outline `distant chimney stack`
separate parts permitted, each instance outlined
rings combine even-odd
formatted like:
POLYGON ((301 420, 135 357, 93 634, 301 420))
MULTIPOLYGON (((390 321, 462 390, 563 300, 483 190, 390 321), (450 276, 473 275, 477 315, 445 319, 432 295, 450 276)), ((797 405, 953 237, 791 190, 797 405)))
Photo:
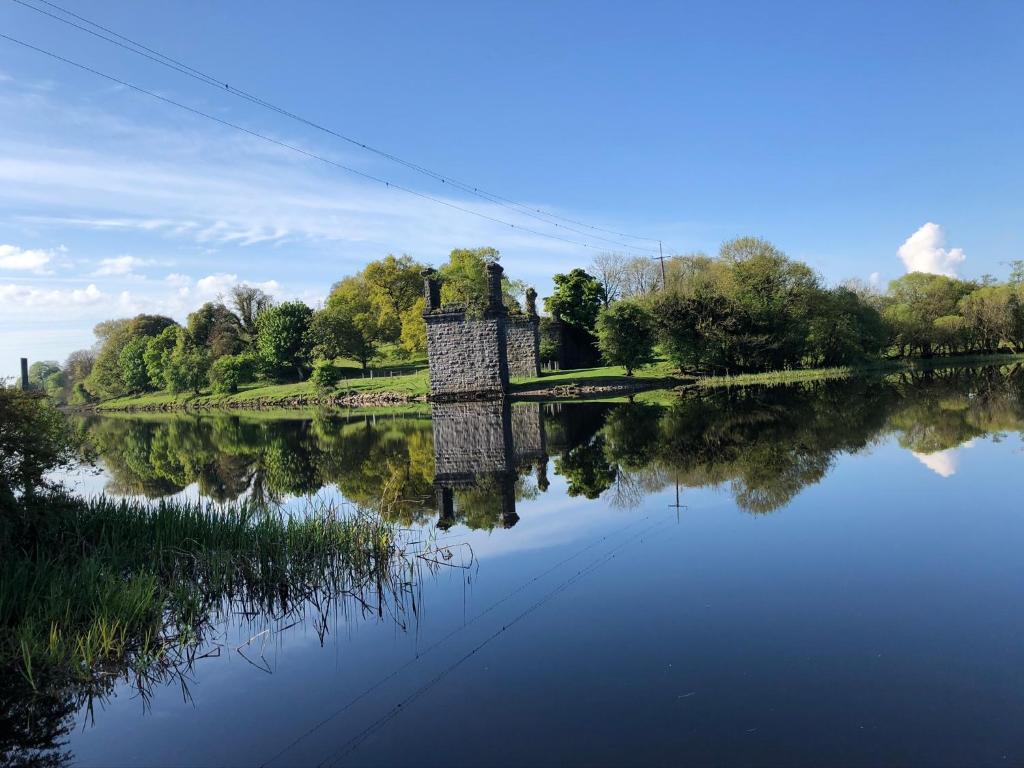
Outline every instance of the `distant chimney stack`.
POLYGON ((487 277, 488 305, 487 310, 490 313, 499 313, 503 311, 504 307, 502 296, 502 280, 503 268, 496 262, 490 262, 486 265, 487 277))
POLYGON ((29 367, 27 358, 20 358, 21 376, 21 384, 22 390, 29 390, 29 372, 28 374, 29 367))
POLYGON ((537 312, 536 303, 537 293, 535 289, 531 287, 528 287, 525 293, 526 305, 526 314, 531 317, 537 317, 537 312))
POLYGON ((424 280, 424 296, 426 305, 425 310, 428 314, 440 308, 440 287, 439 282, 436 277, 436 270, 430 268, 422 270, 421 275, 424 280))

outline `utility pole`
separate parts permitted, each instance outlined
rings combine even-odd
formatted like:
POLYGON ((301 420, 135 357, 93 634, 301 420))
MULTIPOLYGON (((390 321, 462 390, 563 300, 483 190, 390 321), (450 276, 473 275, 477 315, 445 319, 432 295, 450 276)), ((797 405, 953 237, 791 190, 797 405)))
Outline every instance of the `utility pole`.
POLYGON ((28 372, 29 368, 27 358, 20 358, 21 376, 21 383, 23 392, 29 390, 29 376, 28 372))
POLYGON ((661 263, 661 270, 663 281, 663 290, 667 289, 667 285, 665 267, 664 258, 662 248, 662 243, 659 239, 659 259, 661 263))

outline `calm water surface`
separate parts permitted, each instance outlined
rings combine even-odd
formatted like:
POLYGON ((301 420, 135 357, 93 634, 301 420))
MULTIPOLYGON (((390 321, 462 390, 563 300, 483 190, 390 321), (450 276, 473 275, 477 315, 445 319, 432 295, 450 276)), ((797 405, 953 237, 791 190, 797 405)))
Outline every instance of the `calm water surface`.
POLYGON ((1024 371, 988 369, 799 386, 721 391, 668 407, 628 404, 438 406, 408 413, 274 418, 259 414, 96 418, 82 423, 102 455, 102 474, 75 477, 78 490, 157 497, 256 498, 300 509, 308 495, 377 510, 420 539, 431 535, 449 548, 450 561, 420 570, 411 595, 384 611, 311 612, 294 627, 268 621, 255 640, 252 618, 227 621, 210 657, 197 659, 183 684, 157 686, 143 697, 127 682, 77 716, 66 748, 81 765, 780 765, 1010 765, 1024 762, 1024 454, 1024 371))

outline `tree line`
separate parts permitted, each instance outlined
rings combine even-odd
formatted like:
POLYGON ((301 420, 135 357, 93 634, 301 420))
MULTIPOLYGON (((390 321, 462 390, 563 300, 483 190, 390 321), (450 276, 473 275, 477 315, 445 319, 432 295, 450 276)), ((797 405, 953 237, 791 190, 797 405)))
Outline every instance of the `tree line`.
MULTIPOLYGON (((184 325, 166 316, 146 314, 101 322, 95 328, 96 343, 92 348, 74 351, 62 365, 54 361, 34 362, 29 371, 30 384, 60 402, 75 404, 149 392, 196 393, 207 387, 220 394, 235 393, 242 384, 258 380, 283 383, 312 379, 319 387, 336 385, 343 371, 337 361, 348 359, 364 370, 374 361, 410 362, 426 355, 422 270, 427 266, 406 255, 388 255, 334 284, 323 306, 314 309, 300 301, 278 302, 258 288, 243 284, 233 287, 227 295, 206 303, 187 316, 184 325)), ((487 279, 486 264, 501 257, 494 248, 455 249, 438 272, 443 282, 442 301, 464 305, 470 313, 481 312, 486 304, 487 279)), ((505 302, 512 311, 521 311, 516 297, 526 286, 504 279, 505 302)))
MULTIPOLYGON (((891 282, 885 292, 857 280, 829 287, 808 265, 792 259, 766 240, 746 237, 725 242, 716 257, 700 253, 665 258, 663 267, 652 259, 601 253, 588 267, 553 275, 553 294, 544 299, 542 358, 559 359, 558 337, 550 331, 556 322, 576 331, 608 364, 624 366, 628 375, 662 355, 682 372, 707 373, 753 372, 791 368, 848 365, 879 358, 1024 351, 1024 261, 1013 261, 1008 281, 964 279, 914 272, 891 282)), ((406 362, 421 361, 426 352, 422 264, 408 255, 388 255, 334 284, 323 306, 314 309, 299 301, 277 302, 258 288, 242 284, 191 313, 183 325, 168 317, 146 314, 101 322, 94 329, 97 341, 91 349, 74 351, 62 366, 53 360, 33 363, 29 382, 58 401, 76 404, 154 391, 231 393, 257 379, 275 382, 311 380, 319 387, 332 388, 344 373, 337 361, 349 359, 364 370, 375 361, 406 362)), ((442 303, 462 304, 470 314, 482 312, 487 302, 486 264, 501 257, 494 248, 454 249, 439 270, 442 303)), ((519 312, 524 283, 503 278, 504 302, 511 312, 519 312)))
POLYGON ((856 280, 829 287, 808 265, 792 259, 766 240, 746 237, 725 242, 716 257, 700 253, 666 258, 663 272, 653 259, 630 259, 614 254, 600 255, 589 267, 554 276, 555 293, 544 301, 548 313, 559 321, 590 334, 607 363, 624 366, 628 374, 653 360, 658 350, 682 372, 707 373, 753 372, 802 367, 843 366, 878 358, 1024 351, 1024 261, 1012 262, 1010 278, 1003 283, 990 276, 972 280, 914 272, 891 282, 885 291, 856 280))

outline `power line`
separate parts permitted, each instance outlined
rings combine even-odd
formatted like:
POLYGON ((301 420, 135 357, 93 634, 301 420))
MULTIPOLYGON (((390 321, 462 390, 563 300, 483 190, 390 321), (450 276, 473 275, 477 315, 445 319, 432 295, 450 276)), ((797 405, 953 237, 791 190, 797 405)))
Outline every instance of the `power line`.
POLYGON ((630 239, 659 242, 657 238, 634 235, 593 225, 521 203, 448 176, 374 147, 274 104, 158 51, 47 0, 35 0, 94 28, 86 27, 22 0, 11 0, 15 3, 80 30, 142 57, 211 86, 337 138, 443 183, 552 226, 635 251, 656 252, 655 248, 616 241, 593 233, 600 232, 630 239), (574 227, 585 227, 586 232, 574 227))
POLYGON ((366 179, 426 200, 520 231, 590 249, 604 250, 604 247, 537 230, 491 216, 393 182, 383 178, 348 166, 313 152, 266 135, 148 90, 132 83, 1 32, 0 37, 14 43, 162 102, 275 145, 317 160, 366 179))

